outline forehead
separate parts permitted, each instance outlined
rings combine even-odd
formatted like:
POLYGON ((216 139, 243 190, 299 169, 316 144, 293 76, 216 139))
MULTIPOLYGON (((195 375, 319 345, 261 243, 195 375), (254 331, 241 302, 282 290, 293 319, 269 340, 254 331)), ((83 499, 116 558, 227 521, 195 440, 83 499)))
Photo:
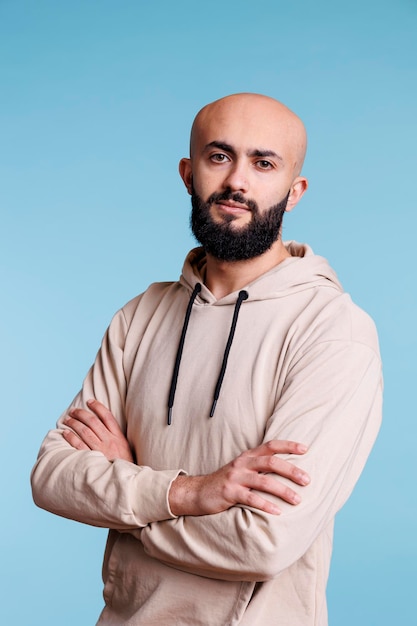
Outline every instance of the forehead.
POLYGON ((268 103, 241 102, 217 103, 208 107, 200 113, 195 122, 192 135, 192 151, 196 154, 201 153, 210 143, 217 142, 231 145, 235 150, 247 152, 262 151, 272 151, 285 156, 291 155, 295 137, 291 129, 291 120, 284 114, 268 103))

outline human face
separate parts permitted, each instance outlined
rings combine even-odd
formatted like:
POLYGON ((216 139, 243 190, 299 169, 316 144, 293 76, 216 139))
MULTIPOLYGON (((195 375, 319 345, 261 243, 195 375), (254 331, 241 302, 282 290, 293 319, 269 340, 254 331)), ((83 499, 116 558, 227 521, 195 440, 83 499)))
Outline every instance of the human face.
POLYGON ((249 260, 264 254, 278 238, 280 233, 283 215, 287 204, 288 196, 261 214, 257 205, 253 200, 245 200, 241 194, 235 194, 227 190, 222 193, 213 193, 205 203, 192 189, 192 202, 191 227, 194 235, 207 252, 217 259, 230 262, 235 261, 249 260), (233 228, 232 224, 236 217, 233 213, 226 215, 223 222, 216 221, 212 218, 211 211, 212 205, 227 202, 245 204, 252 214, 250 222, 237 229, 233 228))
POLYGON ((205 204, 211 199, 209 210, 211 220, 218 224, 227 224, 230 231, 237 231, 248 226, 254 218, 250 203, 255 203, 259 217, 266 213, 289 193, 286 210, 291 210, 306 188, 306 180, 297 175, 297 126, 286 108, 271 99, 243 95, 226 98, 208 106, 199 113, 194 124, 191 143, 191 158, 181 160, 180 172, 190 194, 195 193, 205 204))

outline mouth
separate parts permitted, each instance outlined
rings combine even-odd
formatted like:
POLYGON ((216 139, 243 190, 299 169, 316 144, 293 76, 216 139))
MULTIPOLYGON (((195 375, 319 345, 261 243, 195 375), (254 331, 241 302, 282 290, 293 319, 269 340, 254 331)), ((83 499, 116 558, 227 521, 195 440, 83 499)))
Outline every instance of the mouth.
POLYGON ((247 205, 240 203, 234 202, 230 200, 221 200, 215 203, 224 213, 231 215, 240 215, 245 214, 252 211, 247 205))

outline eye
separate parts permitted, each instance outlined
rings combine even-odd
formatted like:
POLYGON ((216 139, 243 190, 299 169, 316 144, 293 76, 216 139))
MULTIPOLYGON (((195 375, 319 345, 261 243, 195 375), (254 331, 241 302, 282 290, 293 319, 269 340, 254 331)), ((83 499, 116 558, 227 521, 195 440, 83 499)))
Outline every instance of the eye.
POLYGON ((210 160, 216 163, 223 163, 229 160, 229 159, 226 154, 220 153, 215 153, 210 156, 210 160))
POLYGON ((265 170, 273 168, 273 167, 272 163, 266 160, 260 160, 258 161, 257 162, 257 166, 261 169, 265 170))

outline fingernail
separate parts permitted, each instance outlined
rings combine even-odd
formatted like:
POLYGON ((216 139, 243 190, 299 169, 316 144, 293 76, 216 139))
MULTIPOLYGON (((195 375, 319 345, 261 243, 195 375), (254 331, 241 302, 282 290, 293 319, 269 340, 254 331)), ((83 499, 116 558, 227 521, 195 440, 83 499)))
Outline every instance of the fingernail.
POLYGON ((293 499, 294 504, 299 504, 301 502, 301 498, 298 494, 294 494, 293 499))

